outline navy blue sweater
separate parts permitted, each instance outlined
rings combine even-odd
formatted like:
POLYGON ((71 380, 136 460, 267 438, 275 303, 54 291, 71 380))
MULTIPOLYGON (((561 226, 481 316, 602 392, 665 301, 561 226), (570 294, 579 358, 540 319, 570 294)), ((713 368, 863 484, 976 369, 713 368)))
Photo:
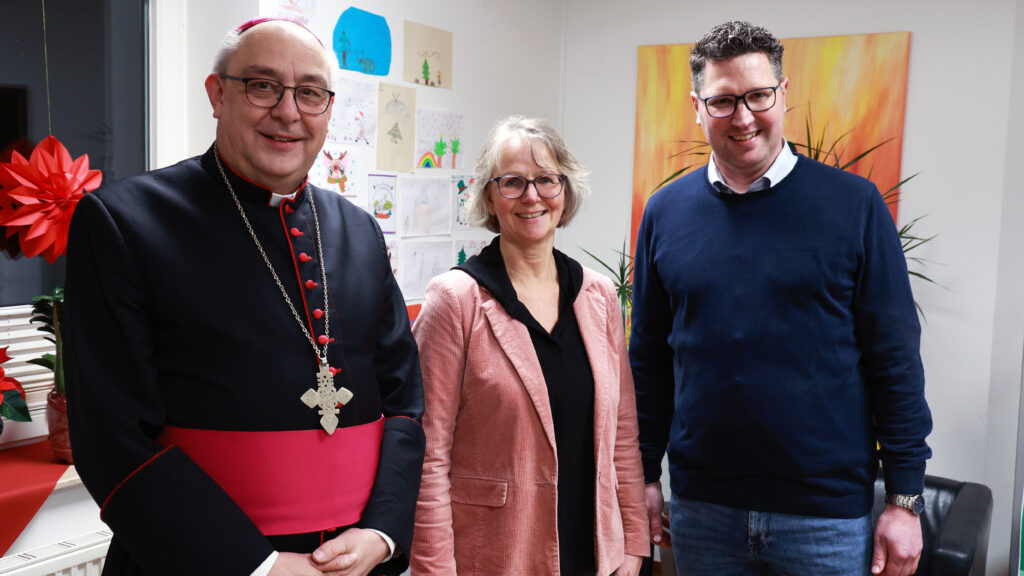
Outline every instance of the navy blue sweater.
POLYGON ((906 264, 892 218, 876 187, 867 180, 800 156, 791 174, 767 190, 739 195, 722 194, 708 182, 706 166, 669 185, 650 198, 637 237, 630 355, 635 383, 646 481, 658 480, 661 460, 668 447, 672 492, 683 497, 744 509, 839 518, 859 517, 871 509, 873 483, 880 457, 890 493, 921 493, 932 418, 924 397, 924 376, 919 354, 920 328, 909 284, 906 264))

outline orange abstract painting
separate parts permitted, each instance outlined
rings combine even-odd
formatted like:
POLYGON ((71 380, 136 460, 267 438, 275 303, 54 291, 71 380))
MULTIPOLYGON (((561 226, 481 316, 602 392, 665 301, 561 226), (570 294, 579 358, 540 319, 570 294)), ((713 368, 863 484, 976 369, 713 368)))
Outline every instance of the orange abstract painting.
MULTIPOLYGON (((909 55, 910 32, 784 39, 783 72, 790 78, 784 134, 789 142, 797 144, 798 153, 808 153, 800 146, 808 142, 807 121, 811 121, 811 140, 822 139, 828 146, 845 133, 837 149, 841 161, 848 161, 885 140, 890 141, 848 169, 872 180, 883 193, 899 183, 909 55)), ((631 239, 633 244, 647 200, 661 182, 680 169, 690 170, 707 163, 707 156, 680 155, 692 146, 684 142, 704 140, 690 99, 691 83, 688 61, 692 44, 639 46, 638 63, 631 239)), ((889 205, 895 219, 898 204, 894 202, 889 205)))

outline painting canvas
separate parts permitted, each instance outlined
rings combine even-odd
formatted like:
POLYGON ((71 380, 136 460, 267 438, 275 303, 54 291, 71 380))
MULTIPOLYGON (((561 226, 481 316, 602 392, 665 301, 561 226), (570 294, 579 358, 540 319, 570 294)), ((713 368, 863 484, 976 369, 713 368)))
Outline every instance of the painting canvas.
POLYGON ((338 78, 335 83, 336 94, 328 129, 327 141, 355 145, 376 146, 378 95, 378 88, 375 82, 365 82, 347 78, 338 78))
POLYGON ((415 155, 417 168, 440 168, 463 169, 465 163, 461 138, 463 133, 463 115, 456 113, 430 109, 417 109, 416 114, 416 142, 415 155))
POLYGON ((411 172, 414 166, 415 118, 415 103, 416 97, 415 88, 400 86, 381 82, 379 88, 377 138, 377 166, 379 170, 411 172))
MULTIPOLYGON (((851 160, 874 145, 889 140, 864 160, 852 166, 850 170, 871 179, 883 192, 899 183, 909 56, 910 34, 906 32, 781 39, 785 47, 783 69, 790 80, 784 134, 788 142, 797 144, 797 152, 807 154, 799 145, 807 143, 809 126, 812 138, 830 143, 845 134, 838 149, 843 159, 851 160)), ((684 142, 704 141, 689 94, 692 89, 688 61, 692 44, 639 46, 638 62, 632 210, 630 244, 634 243, 647 199, 664 179, 680 169, 692 170, 706 163, 708 157, 680 155, 690 146, 684 142)), ((895 219, 898 204, 894 202, 889 206, 895 219)))
POLYGON ((405 20, 404 29, 403 60, 404 64, 403 79, 409 82, 432 87, 452 88, 452 60, 453 36, 451 32, 405 20))
POLYGON ((339 15, 332 34, 331 45, 337 57, 338 66, 342 69, 355 71, 370 75, 387 76, 390 70, 392 45, 391 40, 390 29, 384 17, 350 6, 339 15))

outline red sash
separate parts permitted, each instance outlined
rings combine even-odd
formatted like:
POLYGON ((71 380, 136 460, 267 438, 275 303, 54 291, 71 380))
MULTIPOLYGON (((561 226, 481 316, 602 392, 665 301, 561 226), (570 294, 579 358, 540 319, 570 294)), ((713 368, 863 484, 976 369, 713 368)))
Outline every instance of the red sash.
POLYGON ((330 436, 320 429, 276 432, 221 431, 166 426, 158 441, 166 446, 177 445, 216 482, 240 507, 265 535, 297 534, 350 525, 359 520, 373 488, 379 457, 384 418, 359 426, 338 429, 330 436))

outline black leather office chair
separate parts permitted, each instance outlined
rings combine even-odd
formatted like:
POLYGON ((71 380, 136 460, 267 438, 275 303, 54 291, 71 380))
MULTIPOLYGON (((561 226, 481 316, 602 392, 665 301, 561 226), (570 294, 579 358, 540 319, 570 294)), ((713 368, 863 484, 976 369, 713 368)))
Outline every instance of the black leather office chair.
MULTIPOLYGON (((922 557, 915 576, 984 576, 993 504, 990 488, 977 483, 963 482, 935 476, 926 476, 924 496, 927 504, 921 516, 923 543, 922 557)), ((872 518, 873 524, 885 506, 884 499, 885 493, 884 482, 880 473, 875 485, 875 495, 872 518)), ((665 576, 674 574, 674 564, 670 555, 666 553, 661 572, 665 576)), ((645 565, 641 575, 652 575, 650 560, 645 565)))
MULTIPOLYGON (((916 576, 984 576, 985 571, 993 502, 991 490, 984 485, 933 476, 926 476, 924 494, 926 506, 921 518, 924 547, 916 576)), ((885 506, 884 499, 885 491, 883 479, 880 474, 875 484, 875 494, 872 518, 874 522, 885 506)))

